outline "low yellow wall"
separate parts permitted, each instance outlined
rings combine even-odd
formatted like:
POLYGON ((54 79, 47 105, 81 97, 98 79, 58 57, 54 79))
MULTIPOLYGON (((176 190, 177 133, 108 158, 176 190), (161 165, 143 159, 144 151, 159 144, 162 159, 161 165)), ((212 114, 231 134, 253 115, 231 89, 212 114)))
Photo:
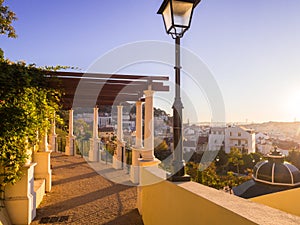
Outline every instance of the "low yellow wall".
POLYGON ((232 212, 223 208, 184 189, 176 186, 169 182, 163 182, 149 187, 145 187, 143 191, 143 196, 142 217, 145 225, 151 224, 156 225, 162 224, 164 225, 168 224, 179 225, 187 224, 191 225, 196 224, 212 225, 214 224, 218 225, 222 224, 223 225, 241 224, 246 225, 253 225, 256 224, 240 216, 236 215, 232 212))
POLYGON ((296 188, 296 189, 289 190, 270 194, 253 198, 251 200, 254 202, 260 203, 281 210, 295 215, 300 216, 300 188, 296 188))
POLYGON ((159 181, 155 174, 155 170, 160 170, 151 167, 150 172, 145 168, 141 170, 141 185, 138 192, 138 207, 145 225, 180 225, 184 224, 193 225, 241 225, 268 224, 272 225, 279 224, 300 224, 300 217, 292 216, 278 210, 244 199, 202 185, 194 182, 173 183, 166 180, 153 184, 154 181, 159 181), (142 184, 151 184, 144 186, 142 184))

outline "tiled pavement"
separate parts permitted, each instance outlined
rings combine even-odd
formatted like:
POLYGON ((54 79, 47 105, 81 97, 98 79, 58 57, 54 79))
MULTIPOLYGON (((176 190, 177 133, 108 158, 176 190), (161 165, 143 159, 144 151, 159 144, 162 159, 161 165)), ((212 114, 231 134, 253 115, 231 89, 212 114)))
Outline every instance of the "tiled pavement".
MULTIPOLYGON (((142 220, 136 208, 136 204, 137 192, 136 187, 127 185, 117 184, 104 178, 94 171, 84 159, 78 156, 66 156, 59 153, 52 153, 51 160, 53 185, 51 193, 47 193, 37 211, 37 215, 31 225, 42 224, 104 224, 111 225, 115 224, 126 225, 138 225, 143 224, 142 220)), ((112 168, 106 168, 106 170, 111 172, 112 168)), ((121 175, 126 181, 126 175, 121 175)))

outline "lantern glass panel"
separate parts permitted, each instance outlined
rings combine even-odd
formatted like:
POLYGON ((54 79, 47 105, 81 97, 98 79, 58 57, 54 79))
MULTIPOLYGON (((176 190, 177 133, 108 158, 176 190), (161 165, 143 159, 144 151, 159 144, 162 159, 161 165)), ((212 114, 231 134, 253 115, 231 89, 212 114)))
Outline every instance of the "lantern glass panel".
POLYGON ((166 7, 162 13, 163 16, 166 29, 167 32, 170 31, 170 30, 172 26, 172 20, 171 5, 169 1, 166 7))
POLYGON ((193 3, 187 2, 177 1, 173 1, 172 4, 173 9, 174 25, 177 26, 181 26, 188 27, 190 23, 191 16, 193 8, 193 3))

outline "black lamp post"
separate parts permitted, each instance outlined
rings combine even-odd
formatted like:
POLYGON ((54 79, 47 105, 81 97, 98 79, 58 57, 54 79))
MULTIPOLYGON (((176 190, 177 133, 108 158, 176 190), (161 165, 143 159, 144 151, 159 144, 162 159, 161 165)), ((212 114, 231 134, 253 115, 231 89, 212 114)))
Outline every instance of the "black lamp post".
POLYGON ((186 175, 184 170, 183 149, 182 126, 182 113, 183 105, 181 101, 180 90, 180 68, 181 70, 180 61, 180 39, 189 28, 190 26, 194 8, 199 4, 201 0, 164 0, 157 13, 162 15, 164 21, 166 32, 171 35, 174 40, 175 38, 175 56, 176 54, 175 63, 175 75, 176 79, 175 90, 175 100, 173 106, 173 139, 174 147, 172 167, 172 175, 168 180, 177 181, 189 181, 190 177, 186 175))

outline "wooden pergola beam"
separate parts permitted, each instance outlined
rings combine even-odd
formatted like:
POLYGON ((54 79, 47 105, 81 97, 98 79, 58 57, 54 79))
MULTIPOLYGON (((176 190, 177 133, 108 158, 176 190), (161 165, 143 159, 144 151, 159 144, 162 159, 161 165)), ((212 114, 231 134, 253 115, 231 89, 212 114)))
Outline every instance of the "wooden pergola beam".
POLYGON ((163 81, 168 81, 168 76, 149 76, 106 74, 86 73, 66 72, 49 72, 45 72, 45 76, 49 78, 49 85, 50 87, 62 90, 64 94, 62 100, 63 108, 68 109, 73 108, 73 102, 77 107, 84 106, 84 107, 98 105, 111 105, 126 101, 138 101, 143 95, 143 91, 148 89, 150 84, 153 91, 169 91, 169 86, 165 85, 163 81))

